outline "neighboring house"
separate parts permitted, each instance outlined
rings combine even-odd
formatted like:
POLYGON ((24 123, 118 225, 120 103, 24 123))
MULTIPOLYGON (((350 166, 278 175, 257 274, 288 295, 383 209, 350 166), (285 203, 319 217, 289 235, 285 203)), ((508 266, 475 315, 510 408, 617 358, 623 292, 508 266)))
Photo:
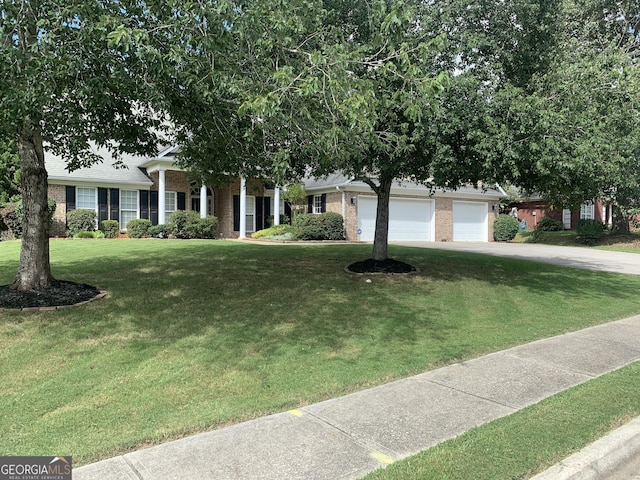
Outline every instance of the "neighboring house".
POLYGON ((600 200, 588 201, 581 205, 579 209, 572 210, 568 209, 559 209, 549 205, 537 195, 534 194, 524 199, 514 202, 509 205, 510 209, 516 208, 514 212, 520 222, 525 221, 528 230, 534 230, 539 221, 546 216, 563 222, 564 230, 572 230, 576 228, 577 224, 580 219, 593 219, 604 223, 608 225, 612 225, 612 207, 606 205, 600 200))
MULTIPOLYGON (((290 216, 290 210, 280 198, 280 190, 260 180, 234 179, 224 186, 215 188, 188 180, 188 174, 174 163, 178 148, 172 147, 159 152, 155 158, 124 156, 121 160, 127 168, 114 169, 110 155, 102 155, 105 162, 67 173, 64 160, 50 154, 46 156, 50 195, 57 203, 51 235, 64 236, 67 211, 79 208, 95 209, 99 221, 109 219, 119 221, 121 230, 125 230, 128 221, 135 218, 149 219, 152 224, 166 223, 171 213, 177 210, 199 211, 201 216, 214 215, 219 219, 219 238, 235 238, 249 236, 253 232, 267 227, 269 218, 276 210, 290 216)), ((450 192, 436 191, 433 195, 427 187, 413 183, 394 183, 391 191, 389 240, 438 241, 489 241, 493 239, 492 226, 499 209, 499 201, 507 196, 500 187, 482 190, 469 187, 450 192)), ((337 212, 343 215, 348 241, 373 241, 377 200, 370 187, 363 182, 350 179, 339 173, 320 179, 306 179, 304 183, 308 194, 307 213, 337 212)))

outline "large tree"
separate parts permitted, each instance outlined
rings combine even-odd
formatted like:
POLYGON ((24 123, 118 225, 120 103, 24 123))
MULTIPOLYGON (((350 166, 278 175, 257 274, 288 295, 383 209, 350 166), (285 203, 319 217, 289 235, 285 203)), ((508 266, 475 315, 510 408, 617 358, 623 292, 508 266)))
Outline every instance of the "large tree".
POLYGON ((75 0, 58 1, 30 0, 7 0, 0 6, 0 117, 0 137, 14 138, 20 161, 22 194, 25 217, 19 269, 13 287, 22 290, 42 289, 50 286, 52 278, 50 269, 47 212, 47 174, 44 161, 45 148, 65 158, 70 170, 101 160, 92 150, 91 145, 107 148, 117 154, 121 152, 152 153, 156 147, 161 126, 157 113, 151 106, 157 98, 153 86, 148 83, 158 72, 153 70, 154 63, 141 57, 145 52, 141 50, 129 51, 108 40, 119 33, 116 27, 123 25, 138 25, 151 20, 143 2, 75 0))
POLYGON ((640 73, 638 62, 640 51, 640 5, 636 2, 605 0, 566 0, 558 11, 561 27, 556 30, 557 45, 547 69, 534 77, 527 92, 518 91, 512 96, 506 120, 511 138, 505 156, 511 159, 515 182, 526 189, 539 192, 558 207, 574 207, 588 200, 601 198, 616 206, 619 228, 627 231, 629 215, 637 211, 640 194, 640 73))
POLYGON ((452 190, 466 184, 491 183, 503 177, 502 147, 499 141, 504 135, 502 91, 526 87, 534 72, 546 68, 554 37, 546 33, 554 20, 553 11, 556 1, 482 1, 469 6, 468 2, 430 2, 387 0, 365 2, 336 0, 325 4, 329 10, 328 23, 341 32, 340 42, 343 49, 351 53, 346 65, 355 87, 368 104, 367 118, 360 118, 358 131, 350 124, 344 124, 348 145, 344 145, 346 156, 318 157, 311 165, 313 173, 324 174, 335 168, 367 183, 377 195, 378 205, 372 258, 379 261, 387 258, 390 189, 394 181, 409 179, 431 187, 452 190))

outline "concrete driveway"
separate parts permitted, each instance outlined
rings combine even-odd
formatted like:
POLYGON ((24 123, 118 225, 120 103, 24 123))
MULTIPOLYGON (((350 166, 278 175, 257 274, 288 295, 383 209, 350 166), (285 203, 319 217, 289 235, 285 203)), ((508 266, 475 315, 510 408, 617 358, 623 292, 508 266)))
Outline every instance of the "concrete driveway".
POLYGON ((392 242, 396 245, 459 251, 513 258, 553 264, 571 267, 605 271, 633 275, 640 275, 640 254, 608 251, 590 248, 554 246, 550 245, 494 242, 483 243, 479 242, 392 242))

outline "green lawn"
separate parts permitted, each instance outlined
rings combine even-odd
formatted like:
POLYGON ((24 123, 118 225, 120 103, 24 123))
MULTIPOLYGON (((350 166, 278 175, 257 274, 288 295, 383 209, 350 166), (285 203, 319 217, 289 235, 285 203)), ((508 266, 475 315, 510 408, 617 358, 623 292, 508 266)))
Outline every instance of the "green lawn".
MULTIPOLYGON (((344 265, 370 256, 370 245, 263 245, 214 241, 104 240, 55 240, 51 242, 53 273, 57 278, 95 285, 110 292, 107 298, 79 308, 40 313, 0 312, 0 382, 1 451, 5 455, 74 455, 74 463, 82 464, 148 445, 278 411, 289 409, 525 342, 640 312, 640 278, 445 251, 391 247, 391 255, 416 266, 420 272, 411 276, 357 276, 344 273, 344 265)), ((3 241, 0 245, 0 284, 10 283, 18 267, 19 243, 3 241)))

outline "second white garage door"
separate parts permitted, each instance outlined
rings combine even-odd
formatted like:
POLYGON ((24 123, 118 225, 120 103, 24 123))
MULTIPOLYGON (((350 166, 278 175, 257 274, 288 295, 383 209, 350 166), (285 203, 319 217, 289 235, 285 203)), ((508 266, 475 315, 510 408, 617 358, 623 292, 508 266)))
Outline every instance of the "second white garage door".
MULTIPOLYGON (((389 208, 389 241, 434 241, 433 217, 434 211, 434 200, 391 198, 389 208)), ((358 196, 358 239, 364 241, 373 241, 375 233, 375 223, 377 203, 377 198, 372 196, 362 196, 358 196)))
POLYGON ((480 241, 484 242, 488 241, 488 204, 476 202, 453 202, 453 241, 480 241))

